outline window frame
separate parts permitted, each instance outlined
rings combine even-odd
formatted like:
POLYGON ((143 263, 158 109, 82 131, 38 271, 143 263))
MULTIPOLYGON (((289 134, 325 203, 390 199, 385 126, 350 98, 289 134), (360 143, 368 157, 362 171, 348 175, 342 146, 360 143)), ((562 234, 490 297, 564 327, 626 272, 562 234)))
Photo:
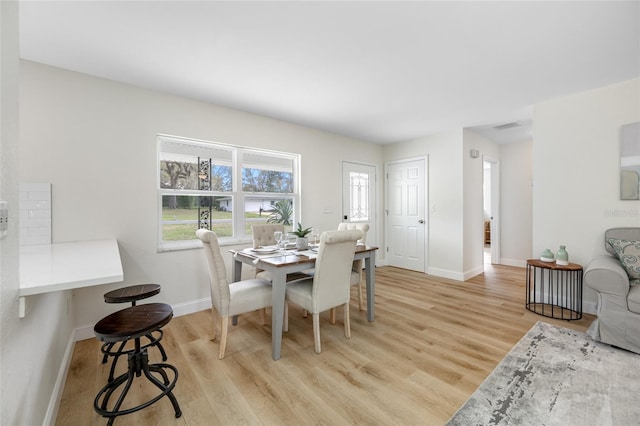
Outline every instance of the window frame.
POLYGON ((162 134, 157 134, 156 161, 157 219, 157 251, 161 252, 190 249, 202 247, 194 232, 193 239, 185 240, 163 240, 163 196, 169 195, 186 196, 217 196, 232 197, 232 237, 219 237, 220 246, 252 243, 252 235, 245 233, 247 224, 245 208, 247 199, 266 198, 274 200, 283 199, 291 199, 293 206, 293 224, 300 220, 301 203, 300 198, 300 179, 301 171, 300 167, 301 159, 299 154, 264 149, 162 134), (177 143, 197 149, 213 149, 217 148, 232 151, 232 188, 230 192, 224 191, 161 188, 161 159, 163 151, 162 147, 163 143, 177 143), (289 193, 243 191, 243 164, 242 160, 244 152, 263 156, 283 158, 292 162, 292 181, 293 191, 289 193))

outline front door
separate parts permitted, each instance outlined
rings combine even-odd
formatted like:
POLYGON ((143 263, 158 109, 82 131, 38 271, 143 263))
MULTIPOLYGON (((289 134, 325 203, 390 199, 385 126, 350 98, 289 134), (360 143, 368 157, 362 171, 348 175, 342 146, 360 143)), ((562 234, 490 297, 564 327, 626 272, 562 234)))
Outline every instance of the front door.
POLYGON ((376 233, 377 229, 375 216, 376 208, 375 185, 376 187, 376 167, 370 165, 348 162, 343 162, 343 166, 342 177, 343 183, 342 222, 365 223, 369 224, 369 230, 367 233, 366 244, 370 246, 377 246, 377 237, 376 233))
POLYGON ((426 189, 425 159, 416 159, 393 163, 387 165, 387 228, 386 239, 387 243, 386 256, 389 265, 421 272, 425 272, 425 245, 427 228, 425 211, 426 189))

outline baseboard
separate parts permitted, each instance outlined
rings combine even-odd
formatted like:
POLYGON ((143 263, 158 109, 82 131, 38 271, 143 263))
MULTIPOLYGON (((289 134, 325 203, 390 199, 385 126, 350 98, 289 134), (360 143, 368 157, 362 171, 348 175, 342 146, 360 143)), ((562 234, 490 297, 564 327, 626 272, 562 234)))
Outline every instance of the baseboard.
POLYGON ((508 266, 526 268, 526 260, 517 259, 501 258, 498 263, 498 264, 508 266))
MULTIPOLYGON (((174 305, 172 305, 173 309, 173 313, 175 317, 186 315, 211 308, 211 301, 208 297, 206 298, 198 299, 191 301, 174 305)), ((95 338, 94 329, 94 324, 85 325, 75 328, 74 341, 87 340, 85 339, 95 338)))
POLYGON ((481 266, 474 268, 469 271, 467 271, 463 274, 464 280, 465 281, 478 275, 482 274, 484 271, 484 267, 482 264, 481 266))
POLYGON ((460 281, 464 281, 464 273, 458 272, 436 268, 429 267, 427 273, 427 274, 436 276, 449 279, 460 281))
POLYGON ((74 333, 71 333, 69 337, 66 349, 62 360, 49 403, 43 422, 43 426, 55 425, 60 403, 64 389, 64 387, 66 380, 75 345, 74 333))
POLYGON ((595 315, 597 314, 597 303, 595 302, 584 302, 583 300, 583 313, 585 313, 595 315))
POLYGON ((211 304, 211 299, 208 297, 191 301, 174 305, 173 306, 174 316, 177 317, 190 314, 204 310, 210 309, 212 305, 211 304))

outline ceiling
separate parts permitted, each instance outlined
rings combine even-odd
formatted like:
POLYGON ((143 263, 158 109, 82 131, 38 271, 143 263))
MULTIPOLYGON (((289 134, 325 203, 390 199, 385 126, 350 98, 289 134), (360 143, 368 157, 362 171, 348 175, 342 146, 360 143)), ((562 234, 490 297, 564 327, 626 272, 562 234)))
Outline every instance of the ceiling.
POLYGON ((21 58, 254 113, 380 144, 404 141, 457 128, 470 127, 501 143, 531 138, 532 106, 536 103, 640 76, 640 1, 500 2, 404 2, 386 1, 317 2, 109 1, 20 1, 20 40, 21 58), (493 127, 514 122, 522 124, 500 132, 493 127))

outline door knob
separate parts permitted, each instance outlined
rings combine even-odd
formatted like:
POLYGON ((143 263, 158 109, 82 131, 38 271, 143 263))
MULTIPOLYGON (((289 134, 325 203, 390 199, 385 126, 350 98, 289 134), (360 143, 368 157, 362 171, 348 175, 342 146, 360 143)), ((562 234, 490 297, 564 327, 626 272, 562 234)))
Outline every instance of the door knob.
POLYGON ((420 224, 424 224, 424 219, 423 221, 422 219, 418 221, 420 224))

